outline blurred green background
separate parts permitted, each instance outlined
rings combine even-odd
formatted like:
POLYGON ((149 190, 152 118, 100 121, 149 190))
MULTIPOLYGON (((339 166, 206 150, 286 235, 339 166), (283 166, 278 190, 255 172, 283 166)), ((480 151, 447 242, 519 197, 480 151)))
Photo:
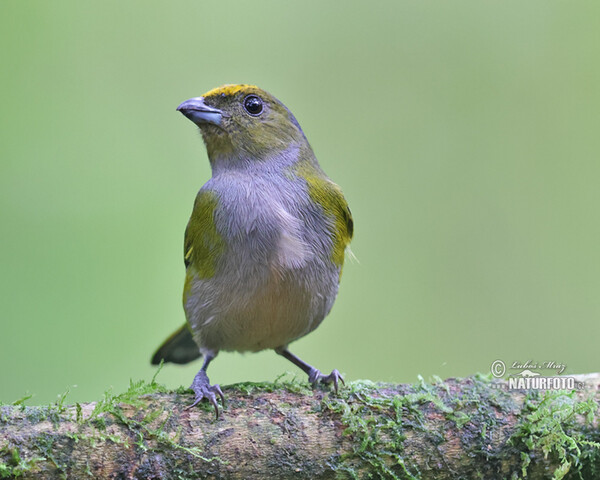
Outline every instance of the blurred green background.
MULTIPOLYGON (((317 331, 294 344, 291 350, 323 370, 340 369, 350 379, 414 382, 416 375, 450 377, 488 371, 493 360, 565 362, 569 373, 597 371, 600 306, 600 92, 599 3, 539 1, 240 2, 5 1, 0 6, 0 91, 2 96, 0 139, 0 365, 0 401, 12 401, 28 392, 36 395, 29 403, 48 402, 71 386, 70 401, 94 400, 109 386, 121 392, 131 379, 149 378, 155 371, 148 362, 156 346, 185 320, 181 306, 183 233, 197 189, 211 176, 205 150, 196 128, 174 109, 182 101, 225 83, 255 83, 279 97, 297 116, 324 169, 343 188, 355 216, 354 252, 359 261, 347 263, 336 307, 317 331)), ((220 384, 249 380, 272 380, 284 371, 302 372, 270 351, 252 355, 224 353, 211 365, 210 378, 220 384)), ((166 366, 157 379, 170 386, 189 385, 200 363, 184 367, 166 366)))

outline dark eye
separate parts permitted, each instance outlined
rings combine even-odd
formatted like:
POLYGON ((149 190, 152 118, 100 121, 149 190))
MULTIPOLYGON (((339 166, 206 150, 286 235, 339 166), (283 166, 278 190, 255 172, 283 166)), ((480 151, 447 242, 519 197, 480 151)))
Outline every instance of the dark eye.
POLYGON ((253 95, 248 95, 244 100, 244 106, 247 112, 253 116, 257 116, 261 114, 263 110, 263 103, 261 99, 257 96, 253 95))

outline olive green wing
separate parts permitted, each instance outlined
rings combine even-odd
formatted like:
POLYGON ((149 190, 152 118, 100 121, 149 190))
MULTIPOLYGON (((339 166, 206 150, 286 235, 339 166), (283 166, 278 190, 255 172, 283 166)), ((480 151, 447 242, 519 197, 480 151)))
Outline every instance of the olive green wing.
POLYGON ((337 265, 342 266, 344 261, 346 248, 348 247, 353 237, 354 225, 353 218, 347 202, 339 186, 331 181, 327 179, 318 187, 318 191, 309 191, 312 197, 314 194, 317 202, 321 204, 326 214, 330 215, 333 220, 332 224, 333 242, 333 260, 337 265))
POLYGON ((352 214, 348 204, 340 188, 337 184, 330 182, 334 191, 332 194, 334 198, 333 202, 337 205, 337 209, 341 217, 341 224, 345 229, 344 234, 346 238, 346 242, 345 246, 348 246, 352 239, 354 231, 354 224, 352 214))
POLYGON ((191 269, 198 278, 209 278, 214 276, 218 260, 225 249, 225 243, 216 226, 214 214, 218 204, 218 196, 210 190, 201 190, 197 196, 192 213, 185 232, 184 243, 184 261, 186 268, 191 269))
MULTIPOLYGON (((193 278, 209 278, 214 275, 219 257, 223 253, 225 244, 215 225, 214 215, 218 204, 217 194, 209 190, 201 190, 197 195, 193 210, 185 232, 184 241, 184 262, 187 270, 186 275, 186 282, 184 288, 184 299, 189 289, 193 278)), ((187 322, 164 341, 152 358, 152 364, 158 364, 162 361, 181 364, 189 362, 201 356, 198 347, 194 340, 187 322)))
POLYGON ((315 163, 307 161, 301 161, 295 167, 295 174, 306 181, 309 196, 311 201, 321 206, 326 216, 330 217, 331 223, 331 232, 333 236, 333 243, 332 260, 341 267, 343 264, 345 256, 345 251, 352 239, 354 226, 351 212, 347 202, 339 186, 330 180, 324 173, 315 163))

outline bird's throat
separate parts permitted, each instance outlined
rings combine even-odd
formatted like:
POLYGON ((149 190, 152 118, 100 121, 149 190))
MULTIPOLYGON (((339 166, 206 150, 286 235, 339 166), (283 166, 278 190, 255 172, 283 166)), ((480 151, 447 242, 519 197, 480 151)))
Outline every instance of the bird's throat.
POLYGON ((206 125, 201 128, 203 138, 211 164, 215 163, 216 159, 224 157, 231 157, 234 153, 234 147, 228 134, 222 129, 216 126, 210 125, 206 125))

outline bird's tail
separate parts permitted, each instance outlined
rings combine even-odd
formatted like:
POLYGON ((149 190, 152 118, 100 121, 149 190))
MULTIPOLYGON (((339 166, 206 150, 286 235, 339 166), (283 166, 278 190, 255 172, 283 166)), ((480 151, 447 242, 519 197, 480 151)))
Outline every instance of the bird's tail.
POLYGON ((152 357, 151 362, 154 365, 158 365, 161 361, 179 364, 186 364, 200 357, 199 349, 193 338, 188 324, 186 323, 165 340, 152 357))

